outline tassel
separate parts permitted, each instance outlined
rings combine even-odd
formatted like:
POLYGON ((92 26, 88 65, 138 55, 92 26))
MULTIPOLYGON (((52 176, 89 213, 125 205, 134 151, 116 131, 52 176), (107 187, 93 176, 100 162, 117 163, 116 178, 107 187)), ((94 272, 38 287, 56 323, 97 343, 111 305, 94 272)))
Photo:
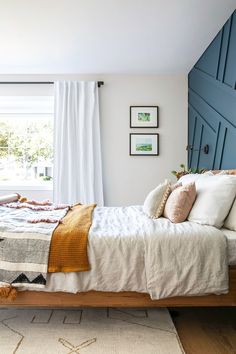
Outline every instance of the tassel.
POLYGON ((17 295, 17 289, 13 287, 12 288, 11 286, 10 291, 8 295, 8 299, 11 301, 14 301, 16 299, 17 295))
POLYGON ((66 209, 70 208, 70 205, 63 204, 55 205, 33 205, 23 202, 19 203, 8 203, 4 205, 5 207, 19 209, 23 208, 27 208, 36 211, 51 211, 55 210, 66 209))
POLYGON ((11 286, 7 286, 5 287, 1 287, 0 290, 0 298, 4 298, 9 300, 12 301, 16 299, 17 294, 17 290, 11 286))
POLYGON ((31 200, 26 199, 28 198, 22 198, 21 197, 20 202, 24 202, 31 205, 42 206, 51 206, 52 204, 49 199, 41 201, 31 200))
POLYGON ((61 220, 59 219, 42 218, 41 218, 37 219, 30 219, 26 221, 29 223, 34 223, 32 224, 39 223, 43 223, 41 222, 48 223, 58 223, 59 221, 59 224, 61 220))
POLYGON ((27 198, 25 197, 20 197, 19 202, 21 203, 23 203, 27 202, 27 198))

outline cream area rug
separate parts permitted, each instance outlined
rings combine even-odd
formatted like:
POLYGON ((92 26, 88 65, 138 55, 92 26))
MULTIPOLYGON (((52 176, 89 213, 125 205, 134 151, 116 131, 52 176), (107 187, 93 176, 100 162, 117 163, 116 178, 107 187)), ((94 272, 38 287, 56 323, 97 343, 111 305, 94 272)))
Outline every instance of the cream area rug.
POLYGON ((117 309, 89 309, 67 310, 16 310, 0 309, 0 353, 4 354, 123 354, 182 354, 184 353, 175 328, 167 309, 117 309))

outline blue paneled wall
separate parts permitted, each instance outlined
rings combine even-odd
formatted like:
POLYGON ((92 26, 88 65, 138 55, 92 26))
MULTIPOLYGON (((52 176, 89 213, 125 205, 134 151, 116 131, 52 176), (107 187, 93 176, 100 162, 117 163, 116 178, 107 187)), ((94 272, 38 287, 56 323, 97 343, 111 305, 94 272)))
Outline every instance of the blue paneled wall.
POLYGON ((188 142, 189 146, 188 163, 190 167, 195 167, 211 169, 236 169, 236 10, 189 73, 188 126, 188 142), (209 153, 205 155, 202 149, 207 143, 209 146, 209 153))

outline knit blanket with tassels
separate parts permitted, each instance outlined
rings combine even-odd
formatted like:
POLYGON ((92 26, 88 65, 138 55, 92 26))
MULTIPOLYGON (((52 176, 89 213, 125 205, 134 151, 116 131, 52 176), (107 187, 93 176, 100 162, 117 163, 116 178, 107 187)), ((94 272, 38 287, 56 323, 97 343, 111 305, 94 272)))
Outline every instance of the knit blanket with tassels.
POLYGON ((90 269, 87 254, 87 242, 88 234, 92 221, 92 211, 96 205, 82 205, 78 204, 71 208, 65 207, 63 208, 51 206, 46 207, 27 205, 27 203, 12 203, 9 205, 4 205, 0 206, 0 297, 6 293, 12 294, 12 287, 17 288, 23 286, 38 289, 45 288, 46 282, 47 272, 62 272, 85 271, 90 269))
POLYGON ((53 232, 62 218, 66 215, 68 208, 60 209, 53 209, 52 205, 50 210, 36 210, 39 208, 25 203, 12 203, 0 206, 0 286, 9 285, 16 287, 25 286, 29 285, 36 289, 45 288, 47 274, 50 245, 53 232), (54 220, 54 223, 42 222, 33 223, 30 221, 41 220, 46 219, 54 220))

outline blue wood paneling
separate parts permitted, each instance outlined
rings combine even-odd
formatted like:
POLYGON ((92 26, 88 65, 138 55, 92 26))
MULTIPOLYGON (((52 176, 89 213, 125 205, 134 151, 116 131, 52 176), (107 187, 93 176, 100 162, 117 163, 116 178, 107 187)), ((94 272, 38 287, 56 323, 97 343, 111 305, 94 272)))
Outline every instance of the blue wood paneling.
POLYGON ((189 96, 188 101, 189 105, 188 124, 188 144, 193 148, 189 152, 188 161, 189 167, 213 169, 225 169, 236 168, 236 11, 235 11, 192 69, 189 74, 189 96), (209 146, 209 153, 205 155, 202 149, 207 143, 209 146))

